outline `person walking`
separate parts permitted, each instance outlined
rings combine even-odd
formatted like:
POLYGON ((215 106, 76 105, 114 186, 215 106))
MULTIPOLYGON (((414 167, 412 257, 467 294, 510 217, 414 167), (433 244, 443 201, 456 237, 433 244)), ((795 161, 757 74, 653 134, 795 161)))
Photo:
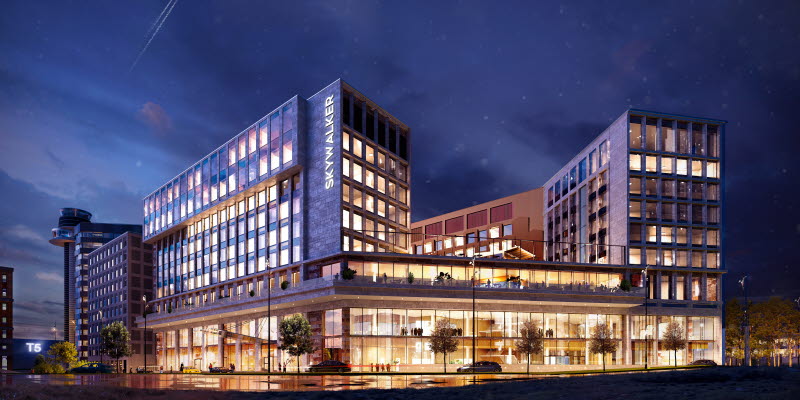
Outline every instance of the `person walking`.
POLYGON ((213 364, 211 363, 210 362, 208 368, 209 370, 210 373, 213 367, 213 364))
POLYGON ((184 368, 184 364, 182 363, 181 363, 179 371, 182 372, 183 372, 184 368))

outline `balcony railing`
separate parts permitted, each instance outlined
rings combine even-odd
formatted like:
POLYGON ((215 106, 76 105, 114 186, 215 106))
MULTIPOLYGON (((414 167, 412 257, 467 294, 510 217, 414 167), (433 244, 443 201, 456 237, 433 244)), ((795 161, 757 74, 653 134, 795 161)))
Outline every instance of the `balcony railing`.
POLYGON ((561 284, 531 283, 524 281, 505 281, 493 282, 489 280, 474 281, 470 280, 448 279, 411 279, 404 277, 356 276, 352 279, 348 280, 337 278, 333 280, 334 285, 353 286, 373 286, 445 289, 471 288, 474 284, 476 289, 487 290, 515 291, 529 293, 596 294, 630 296, 642 296, 644 289, 635 287, 628 291, 624 291, 618 287, 608 287, 604 285, 586 284, 581 283, 561 284))
MULTIPOLYGON (((397 249, 405 249, 406 253, 430 255, 509 259, 518 259, 597 264, 627 264, 627 246, 592 243, 579 243, 559 241, 520 239, 509 236, 488 238, 460 235, 451 235, 344 229, 342 233, 365 243, 373 243, 379 246, 384 242, 391 244, 391 248, 383 248, 389 252, 401 252, 397 249)), ((365 244, 358 250, 351 240, 351 251, 365 251, 365 244)), ((607 237, 602 229, 601 239, 607 237)))

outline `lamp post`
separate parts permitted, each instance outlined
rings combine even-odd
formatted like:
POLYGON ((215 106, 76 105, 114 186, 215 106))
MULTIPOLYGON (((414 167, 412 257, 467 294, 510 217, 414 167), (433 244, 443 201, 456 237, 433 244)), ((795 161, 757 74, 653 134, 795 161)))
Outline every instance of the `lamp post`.
POLYGON ((649 266, 645 266, 645 267, 642 271, 644 286, 645 289, 644 294, 645 316, 645 324, 644 322, 645 330, 645 370, 649 369, 648 368, 649 354, 649 340, 648 336, 649 332, 648 309, 649 286, 648 285, 648 277, 647 273, 649 266))
MULTIPOLYGON (((267 277, 267 294, 268 299, 267 318, 267 329, 268 333, 267 348, 267 365, 268 373, 272 373, 271 362, 271 285, 272 273, 268 272, 267 277)), ((269 257, 266 261, 267 272, 270 268, 270 262, 269 257)))
POLYGON ((147 371, 147 347, 146 349, 147 341, 147 324, 146 320, 147 314, 147 296, 143 294, 142 299, 144 306, 143 310, 144 324, 143 340, 144 344, 143 346, 144 360, 144 373, 148 372, 147 371))
POLYGON ((103 362, 103 351, 104 353, 103 345, 102 326, 103 316, 103 312, 102 310, 98 310, 100 321, 99 337, 100 337, 100 351, 101 365, 103 362))
POLYGON ((746 275, 739 280, 739 284, 740 284, 744 293, 745 301, 743 324, 744 348, 744 364, 749 367, 751 363, 750 346, 750 338, 749 309, 749 305, 747 293, 747 285, 746 285, 748 277, 750 276, 746 275))
POLYGON ((477 336, 476 327, 476 267, 475 269, 477 255, 473 255, 472 259, 469 264, 472 266, 473 270, 472 279, 471 278, 472 284, 472 363, 473 365, 477 362, 476 357, 476 334, 477 336))
POLYGON ((58 340, 57 339, 57 331, 56 324, 54 321, 53 328, 52 326, 51 330, 53 333, 54 337, 54 341, 58 340))

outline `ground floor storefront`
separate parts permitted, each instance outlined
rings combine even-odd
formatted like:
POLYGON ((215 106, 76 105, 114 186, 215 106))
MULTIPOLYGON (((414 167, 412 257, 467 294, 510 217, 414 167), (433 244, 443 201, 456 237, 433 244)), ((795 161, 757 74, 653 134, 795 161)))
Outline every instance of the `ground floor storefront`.
POLYGON ((629 309, 618 309, 603 313, 593 313, 591 308, 563 308, 563 312, 526 312, 502 310, 503 305, 497 305, 498 311, 486 310, 487 304, 479 311, 447 309, 356 307, 319 308, 300 312, 311 324, 316 351, 297 360, 279 349, 278 323, 290 314, 285 309, 270 316, 244 314, 220 321, 156 329, 157 365, 165 371, 179 370, 181 366, 207 370, 211 367, 232 368, 237 371, 306 371, 308 366, 326 360, 338 360, 352 365, 354 371, 371 372, 441 372, 444 357, 430 352, 430 334, 437 320, 447 320, 456 335, 459 349, 447 356, 448 372, 474 361, 495 361, 506 371, 525 371, 528 358, 515 349, 522 325, 531 320, 543 331, 544 351, 529 358, 533 370, 574 369, 596 368, 603 363, 602 357, 589 351, 590 338, 597 324, 608 325, 617 344, 617 351, 606 355, 605 365, 617 367, 635 365, 665 366, 674 364, 683 365, 699 359, 710 359, 721 363, 721 324, 719 316, 664 315, 636 315, 629 309), (683 329, 687 347, 676 352, 666 349, 662 340, 667 326, 672 321, 678 322, 683 329))

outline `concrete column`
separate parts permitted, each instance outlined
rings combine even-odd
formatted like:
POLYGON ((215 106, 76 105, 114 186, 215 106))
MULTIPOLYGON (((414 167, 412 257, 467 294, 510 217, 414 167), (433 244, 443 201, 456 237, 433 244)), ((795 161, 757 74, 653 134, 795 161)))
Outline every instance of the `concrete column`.
POLYGON ((630 315, 622 315, 622 342, 623 362, 626 366, 632 364, 631 339, 630 330, 631 332, 631 319, 630 315))
POLYGON ((189 367, 194 367, 194 363, 193 346, 194 346, 193 339, 193 332, 194 328, 189 328, 188 330, 187 345, 188 363, 184 366, 189 367))
POLYGON ((704 302, 708 300, 707 287, 707 272, 706 274, 705 272, 701 274, 700 286, 700 290, 701 298, 704 302))
POLYGON ((200 327, 202 333, 201 340, 201 364, 200 369, 202 370, 206 369, 208 365, 207 362, 207 333, 205 330, 205 325, 200 327))
MULTIPOLYGON (((223 355, 224 349, 224 335, 218 335, 217 346, 218 346, 217 357, 217 366, 224 367, 222 368, 227 368, 227 365, 224 365, 224 359, 223 355)), ((218 330, 223 330, 223 324, 218 324, 218 330)))
POLYGON ((676 273, 672 272, 671 271, 669 278, 670 279, 669 290, 670 290, 669 297, 672 301, 673 300, 677 298, 676 286, 677 284, 677 278, 676 273))
POLYGON ((255 362, 255 371, 262 371, 262 355, 261 350, 262 340, 258 339, 260 340, 256 340, 255 345, 255 350, 254 354, 255 362))
POLYGON ((658 316, 652 316, 654 322, 653 325, 652 342, 651 340, 652 346, 652 358, 650 364, 654 366, 659 365, 658 352, 659 333, 658 326, 658 316))
MULTIPOLYGON (((242 353, 241 355, 242 350, 241 335, 236 335, 235 352, 235 361, 236 371, 242 371, 242 353)), ((241 333, 241 326, 238 324, 236 324, 236 330, 237 334, 242 334, 241 333)))
POLYGON ((180 330, 174 330, 175 336, 175 350, 172 364, 171 369, 176 372, 179 368, 180 364, 180 348, 181 350, 180 341, 180 330))
POLYGON ((689 272, 685 274, 684 296, 685 300, 691 301, 692 297, 692 273, 689 272))

